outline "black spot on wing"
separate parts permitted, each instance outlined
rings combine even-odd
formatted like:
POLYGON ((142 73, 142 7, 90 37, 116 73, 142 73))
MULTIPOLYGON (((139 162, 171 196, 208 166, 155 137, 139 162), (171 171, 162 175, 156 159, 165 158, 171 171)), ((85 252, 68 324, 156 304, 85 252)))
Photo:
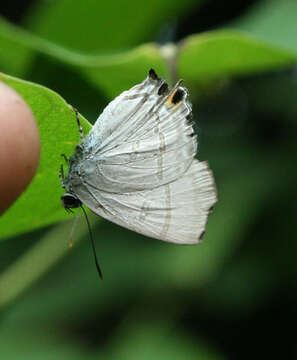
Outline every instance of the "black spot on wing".
POLYGON ((163 95, 167 93, 168 91, 168 85, 165 81, 159 88, 158 91, 158 95, 163 95))
POLYGON ((193 126, 194 124, 192 111, 188 114, 187 114, 185 118, 186 118, 186 121, 189 126, 193 126))
POLYGON ((193 117, 193 115, 191 111, 186 117, 186 120, 191 121, 193 117))
POLYGON ((202 239, 205 233, 205 231, 202 231, 202 232, 199 237, 199 240, 203 240, 202 239))
POLYGON ((149 73, 149 77, 154 80, 159 80, 159 78, 154 69, 150 69, 148 75, 149 73))
POLYGON ((185 93, 182 89, 178 88, 175 92, 172 98, 172 103, 175 104, 179 103, 183 98, 185 93))

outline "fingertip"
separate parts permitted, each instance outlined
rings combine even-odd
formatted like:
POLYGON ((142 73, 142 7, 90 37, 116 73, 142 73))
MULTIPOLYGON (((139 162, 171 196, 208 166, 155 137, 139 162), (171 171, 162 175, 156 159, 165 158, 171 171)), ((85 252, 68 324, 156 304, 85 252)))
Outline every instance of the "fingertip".
POLYGON ((0 175, 0 215, 15 201, 26 188, 31 181, 37 169, 40 156, 40 142, 38 130, 35 120, 30 108, 20 96, 11 88, 0 81, 0 175))

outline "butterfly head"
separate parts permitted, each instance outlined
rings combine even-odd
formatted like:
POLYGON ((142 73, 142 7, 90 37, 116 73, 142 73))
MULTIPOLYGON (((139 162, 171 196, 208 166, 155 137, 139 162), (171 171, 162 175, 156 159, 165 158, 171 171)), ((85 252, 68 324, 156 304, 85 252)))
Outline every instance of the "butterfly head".
POLYGON ((69 209, 81 207, 82 203, 74 194, 68 193, 64 193, 61 197, 61 199, 63 206, 66 210, 71 210, 69 209))

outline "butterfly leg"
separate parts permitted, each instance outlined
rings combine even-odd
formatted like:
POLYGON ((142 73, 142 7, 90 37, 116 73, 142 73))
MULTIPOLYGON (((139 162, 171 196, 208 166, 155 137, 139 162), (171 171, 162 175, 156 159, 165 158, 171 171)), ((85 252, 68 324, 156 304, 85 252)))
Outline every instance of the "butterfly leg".
POLYGON ((66 163, 67 164, 69 160, 68 159, 68 158, 65 154, 61 154, 61 157, 63 157, 66 163))
POLYGON ((66 188, 64 182, 64 176, 63 165, 61 165, 59 173, 60 183, 61 181, 61 185, 65 190, 66 188))
POLYGON ((72 107, 74 111, 76 116, 76 120, 79 128, 79 131, 81 139, 82 141, 84 138, 84 136, 81 124, 79 119, 78 110, 74 107, 72 105, 72 107))

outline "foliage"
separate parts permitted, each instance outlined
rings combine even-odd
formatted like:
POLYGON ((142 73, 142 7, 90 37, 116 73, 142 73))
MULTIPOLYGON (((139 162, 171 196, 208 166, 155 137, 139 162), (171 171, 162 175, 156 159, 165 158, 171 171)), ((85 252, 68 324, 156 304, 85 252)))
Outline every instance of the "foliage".
MULTIPOLYGON (((251 340, 239 335, 232 325, 244 318, 252 319, 256 312, 271 305, 273 294, 296 293, 296 287, 280 285, 293 283, 296 275, 293 215, 296 208, 291 199, 296 145, 292 134, 296 127, 297 108, 296 103, 297 88, 296 73, 292 70, 297 58, 297 40, 293 33, 295 21, 292 15, 297 9, 295 1, 259 1, 224 26, 197 33, 193 24, 188 24, 188 18, 207 6, 207 1, 154 1, 145 3, 119 0, 102 3, 94 0, 80 1, 61 0, 49 2, 36 2, 22 19, 22 27, 0 18, 0 80, 14 88, 30 106, 38 123, 42 146, 42 155, 38 173, 29 187, 16 203, 0 218, 1 242, 0 309, 1 307, 0 340, 1 351, 8 358, 56 358, 177 359, 186 358, 201 359, 248 358, 252 353, 245 350, 251 340), (175 246, 151 240, 91 216, 105 278, 102 284, 98 282, 84 223, 79 224, 76 237, 85 239, 68 252, 67 239, 72 224, 60 221, 71 218, 60 205, 61 188, 58 177, 62 153, 71 154, 79 138, 72 105, 79 109, 85 133, 100 111, 116 95, 143 79, 151 66, 171 83, 182 77, 190 91, 200 144, 198 159, 208 159, 215 175, 219 194, 219 201, 209 221, 204 243, 196 247, 175 246), (188 34, 182 38, 170 36, 178 26, 185 26, 188 34), (13 347, 16 338, 22 338, 22 347, 13 347), (236 346, 229 342, 231 338, 237 339, 236 346), (219 322, 227 324, 222 332, 219 322)), ((275 302, 273 306, 285 307, 285 302, 275 302)))

